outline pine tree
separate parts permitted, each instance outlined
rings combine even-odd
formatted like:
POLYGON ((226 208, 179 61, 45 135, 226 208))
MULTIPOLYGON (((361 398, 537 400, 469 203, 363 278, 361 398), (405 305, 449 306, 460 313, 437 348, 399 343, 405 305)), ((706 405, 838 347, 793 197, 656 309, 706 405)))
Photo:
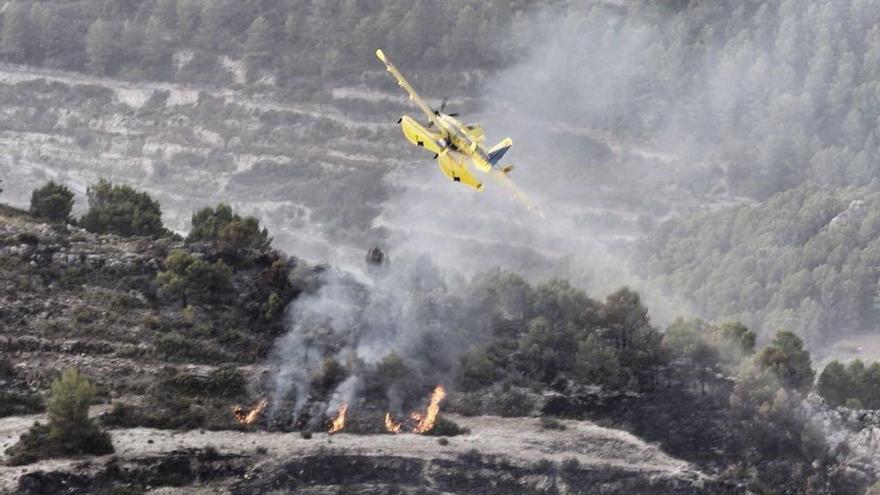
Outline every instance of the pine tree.
POLYGON ((142 55, 141 51, 144 44, 144 36, 143 27, 136 23, 126 20, 120 34, 120 39, 119 48, 121 59, 127 61, 136 61, 140 59, 142 55))
POLYGON ((26 62, 34 42, 32 24, 30 16, 30 8, 25 3, 16 1, 7 7, 4 18, 2 37, 0 40, 0 51, 9 59, 15 62, 26 62))
POLYGON ((850 381, 845 368, 843 364, 836 360, 832 360, 824 369, 818 378, 817 387, 818 393, 831 405, 836 407, 843 404, 849 396, 850 381))
POLYGON ((220 40, 224 34, 222 12, 221 6, 219 0, 206 0, 202 5, 200 17, 200 23, 196 39, 198 45, 207 50, 213 50, 217 48, 220 40))
POLYGON ((258 69, 265 68, 270 63, 272 56, 272 47, 273 45, 271 33, 268 23, 264 17, 260 16, 255 19, 248 29, 247 33, 247 37, 244 48, 244 57, 249 71, 252 72, 258 69))
POLYGON ((178 7, 177 0, 159 0, 156 5, 156 7, 153 15, 157 16, 163 28, 172 33, 177 27, 178 17, 178 7))
POLYGON ((183 40, 188 40, 192 39, 193 35, 199 29, 200 15, 200 7, 196 0, 178 0, 177 5, 177 31, 178 39, 183 40))
POLYGON ((157 78, 162 78, 170 71, 172 59, 172 53, 170 35, 157 15, 152 15, 147 23, 143 34, 144 39, 142 51, 142 55, 143 65, 147 73, 157 78))
POLYGON ((87 65, 89 69, 99 74, 105 74, 109 71, 114 52, 114 43, 111 31, 106 25, 103 19, 98 18, 89 27, 86 37, 86 45, 87 65))

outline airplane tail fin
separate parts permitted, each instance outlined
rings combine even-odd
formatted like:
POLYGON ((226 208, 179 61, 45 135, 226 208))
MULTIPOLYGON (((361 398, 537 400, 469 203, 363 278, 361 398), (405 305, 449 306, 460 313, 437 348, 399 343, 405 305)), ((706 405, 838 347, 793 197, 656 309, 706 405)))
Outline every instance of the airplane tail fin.
POLYGON ((513 144, 511 139, 508 137, 503 140, 497 144, 488 151, 489 158, 488 160, 491 165, 496 165, 510 148, 513 144))

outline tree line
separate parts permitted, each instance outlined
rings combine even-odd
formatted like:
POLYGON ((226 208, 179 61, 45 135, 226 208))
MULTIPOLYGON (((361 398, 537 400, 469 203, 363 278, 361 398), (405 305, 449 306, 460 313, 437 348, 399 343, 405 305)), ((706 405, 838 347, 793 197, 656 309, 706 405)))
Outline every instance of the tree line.
POLYGON ((71 3, 42 1, 14 0, 3 13, 0 52, 6 61, 138 78, 169 79, 177 77, 174 55, 181 50, 192 50, 193 56, 183 73, 196 77, 214 69, 219 55, 243 60, 251 73, 267 72, 282 80, 297 76, 329 75, 375 68, 372 52, 381 46, 412 67, 430 68, 456 66, 457 70, 498 67, 502 61, 496 45, 504 40, 513 16, 526 8, 527 2, 455 0, 448 2, 389 0, 374 2, 360 0, 309 1, 305 0, 95 0, 71 3))

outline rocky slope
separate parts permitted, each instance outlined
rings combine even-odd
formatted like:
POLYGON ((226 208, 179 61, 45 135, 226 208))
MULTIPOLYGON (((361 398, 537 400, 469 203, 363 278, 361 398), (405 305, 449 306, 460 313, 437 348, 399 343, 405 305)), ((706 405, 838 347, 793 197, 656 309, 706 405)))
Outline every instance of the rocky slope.
MULTIPOLYGON (((245 394, 223 398, 213 410, 210 399, 196 399, 209 418, 201 420, 206 429, 154 429, 109 422, 116 454, 108 457, 47 460, 21 467, 0 467, 0 491, 14 493, 108 493, 128 487, 134 493, 192 493, 263 493, 269 490, 303 493, 328 493, 343 489, 350 493, 434 493, 594 493, 596 489, 606 493, 716 493, 723 488, 692 464, 672 457, 628 433, 577 420, 564 421, 564 429, 544 429, 536 418, 450 417, 470 432, 441 442, 438 438, 408 434, 317 434, 309 440, 295 433, 271 433, 235 425, 230 415, 232 400, 248 400, 245 394)), ((155 278, 170 250, 184 246, 175 240, 123 239, 110 235, 98 236, 73 227, 37 223, 24 212, 4 207, 0 214, 0 302, 0 345, 9 368, 0 377, 0 391, 15 400, 37 399, 31 410, 36 410, 49 382, 63 369, 75 365, 95 382, 104 405, 93 406, 92 414, 119 414, 119 404, 147 404, 169 374, 208 377, 219 365, 232 363, 251 380, 261 374, 260 355, 274 333, 255 324, 248 328, 250 337, 237 340, 217 336, 216 328, 225 324, 208 316, 207 309, 223 313, 225 305, 242 308, 240 313, 224 313, 227 319, 247 314, 249 294, 259 293, 260 265, 238 270, 233 278, 236 295, 227 301, 195 309, 204 326, 192 325, 178 303, 157 293, 155 278), (174 352, 162 346, 164 336, 176 332, 186 335, 203 353, 174 352)), ((27 414, 28 409, 7 411, 0 421, 0 447, 9 447, 40 415, 27 414)), ((211 257, 209 249, 187 246, 200 256, 211 257)), ((291 277, 297 278, 297 262, 288 260, 291 277)))

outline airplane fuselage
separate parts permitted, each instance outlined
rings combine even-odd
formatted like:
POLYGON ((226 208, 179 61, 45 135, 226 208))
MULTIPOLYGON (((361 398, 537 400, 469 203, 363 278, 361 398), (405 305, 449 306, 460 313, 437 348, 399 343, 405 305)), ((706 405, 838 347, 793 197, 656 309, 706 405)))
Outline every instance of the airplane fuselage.
POLYGON ((484 172, 488 172, 493 166, 489 163, 489 155, 478 141, 466 129, 465 125, 453 117, 439 112, 438 117, 439 124, 441 128, 440 131, 450 148, 466 155, 469 156, 476 167, 484 172))

